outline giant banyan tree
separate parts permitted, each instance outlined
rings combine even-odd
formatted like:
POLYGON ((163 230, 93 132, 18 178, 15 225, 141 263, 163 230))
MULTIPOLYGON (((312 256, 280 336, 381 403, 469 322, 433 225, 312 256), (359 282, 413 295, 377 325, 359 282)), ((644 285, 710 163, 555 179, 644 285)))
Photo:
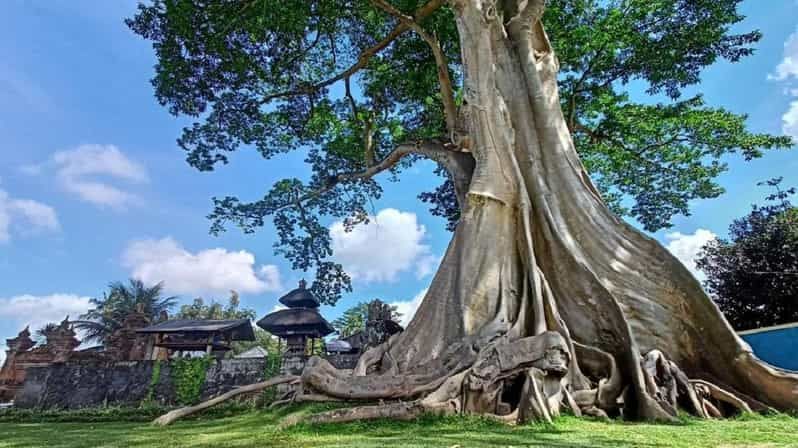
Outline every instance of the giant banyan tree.
POLYGON ((362 406, 316 415, 312 421, 339 421, 379 417, 409 418, 423 412, 471 412, 520 421, 549 421, 564 407, 577 414, 669 421, 680 408, 701 417, 719 417, 742 411, 798 408, 798 376, 762 363, 741 341, 689 271, 660 244, 618 217, 603 198, 621 192, 636 201, 637 218, 649 228, 658 221, 647 213, 656 189, 674 188, 662 172, 683 170, 682 176, 706 176, 694 196, 711 196, 712 165, 701 165, 704 158, 737 148, 754 158, 758 148, 785 144, 744 132, 742 122, 727 112, 703 108, 697 99, 658 108, 671 114, 653 119, 636 106, 607 100, 608 92, 632 78, 647 79, 653 93, 663 89, 674 99, 680 87, 697 81, 697 69, 719 57, 737 60, 758 35, 725 36, 726 25, 737 21, 735 1, 558 1, 547 14, 545 0, 317 1, 204 1, 162 0, 141 8, 128 23, 134 31, 154 41, 158 59, 154 84, 158 99, 174 113, 200 117, 179 140, 193 166, 209 171, 240 146, 252 146, 268 159, 292 150, 303 150, 311 173, 279 182, 260 200, 246 204, 233 197, 215 199, 214 232, 231 222, 251 232, 272 217, 280 238, 276 248, 299 269, 316 271, 313 292, 329 304, 349 288, 349 278, 332 257, 324 216, 342 219, 350 227, 368 220, 367 203, 381 194, 377 179, 382 172, 400 176, 401 170, 422 157, 437 162, 448 183, 437 192, 440 207, 457 209, 453 237, 422 304, 406 330, 364 354, 354 372, 337 370, 321 358, 312 358, 300 378, 280 378, 297 384, 296 397, 366 402, 362 406), (643 41, 619 49, 612 39, 596 42, 587 52, 600 52, 605 45, 613 62, 598 78, 581 65, 583 87, 573 73, 582 62, 572 60, 564 73, 544 23, 548 17, 561 22, 566 14, 581 17, 571 29, 559 23, 559 38, 585 39, 584 30, 605 33, 615 19, 622 35, 638 33, 643 41), (632 194, 622 186, 646 180, 628 179, 613 193, 605 184, 613 180, 599 161, 623 158, 611 153, 625 108, 635 118, 628 129, 639 146, 628 176, 649 178, 649 194, 632 194), (690 40, 681 53, 655 51, 672 37, 690 40), (585 145, 600 191, 581 161, 574 141, 585 145), (698 113, 680 126, 668 127, 667 119, 686 110, 698 113), (653 50, 648 65, 623 54, 653 50), (681 150, 695 158, 688 167, 673 162, 681 150), (569 89, 567 100, 560 98, 560 86, 569 89), (674 82, 662 82, 668 69, 674 82))

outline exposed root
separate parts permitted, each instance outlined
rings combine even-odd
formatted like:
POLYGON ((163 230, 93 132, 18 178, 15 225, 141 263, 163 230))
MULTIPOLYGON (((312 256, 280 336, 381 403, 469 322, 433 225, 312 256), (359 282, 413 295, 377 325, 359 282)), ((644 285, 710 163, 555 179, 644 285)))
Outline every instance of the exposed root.
POLYGON ((579 413, 578 407, 564 388, 564 378, 567 373, 570 359, 569 348, 564 338, 557 332, 546 332, 540 335, 511 341, 500 340, 484 348, 468 369, 460 371, 455 370, 443 375, 435 368, 432 374, 395 377, 390 375, 342 378, 325 360, 313 359, 302 376, 306 384, 323 393, 346 399, 404 398, 413 397, 429 389, 424 399, 332 411, 308 418, 308 422, 337 422, 381 418, 412 419, 425 412, 448 414, 462 412, 492 416, 502 421, 512 420, 517 422, 538 421, 551 422, 559 413, 560 404, 564 401, 579 413), (503 393, 519 380, 524 382, 520 401, 513 403, 503 402, 503 393))
MULTIPOLYGON (((424 413, 450 414, 469 413, 490 417, 502 422, 523 424, 532 421, 551 423, 559 415, 563 405, 575 415, 607 419, 611 416, 624 416, 624 409, 640 397, 635 397, 613 356, 597 348, 579 344, 570 344, 560 333, 549 331, 536 336, 510 340, 500 338, 482 348, 476 355, 463 344, 450 351, 446 361, 429 366, 418 366, 412 374, 400 375, 391 374, 355 376, 337 370, 320 358, 312 359, 303 374, 304 389, 311 392, 296 395, 291 401, 380 400, 380 404, 331 411, 306 418, 308 423, 325 423, 388 418, 403 420, 413 419, 424 413), (594 378, 595 386, 579 389, 569 382, 569 371, 574 365, 571 352, 579 357, 587 378, 594 378), (458 367, 447 372, 443 367, 449 365, 458 367), (381 403, 383 399, 400 401, 381 403), (470 361, 470 367, 461 368, 470 361)), ((664 414, 655 416, 659 420, 674 420, 680 407, 699 417, 714 418, 751 410, 744 400, 708 381, 691 379, 659 350, 652 350, 639 358, 646 394, 643 399, 652 400, 651 406, 664 414)))
POLYGON ((159 417, 152 423, 160 426, 166 426, 179 419, 201 411, 231 399, 239 395, 261 391, 278 384, 299 382, 299 378, 295 376, 281 376, 262 382, 240 387, 232 390, 219 396, 196 405, 180 408, 169 412, 159 417))
POLYGON ((388 349, 390 345, 390 340, 385 344, 381 344, 375 347, 371 347, 361 355, 353 371, 353 375, 358 376, 364 376, 374 367, 379 364, 388 349))
MULTIPOLYGON (((522 424, 532 421, 552 423, 564 406, 577 416, 588 416, 605 419, 612 415, 621 415, 626 400, 635 399, 622 379, 612 356, 596 348, 577 344, 575 350, 588 376, 600 375, 594 388, 577 390, 568 382, 571 357, 568 341, 557 332, 545 332, 540 335, 511 341, 500 339, 486 346, 476 355, 462 346, 449 352, 449 359, 426 372, 420 365, 415 374, 351 376, 350 372, 338 371, 326 361, 317 357, 310 360, 301 378, 286 376, 238 388, 200 404, 171 411, 155 420, 154 424, 167 425, 178 419, 198 412, 242 394, 256 392, 278 384, 293 383, 299 386, 270 407, 305 402, 332 402, 350 400, 380 401, 376 404, 329 411, 305 417, 295 416, 286 419, 281 426, 288 426, 304 421, 312 424, 381 419, 412 420, 426 413, 444 415, 460 413, 473 413, 511 424, 522 424), (459 367, 453 370, 443 371, 446 365, 459 367), (467 360, 471 362, 469 367, 461 368, 467 360)), ((652 350, 640 359, 647 393, 670 416, 675 417, 679 407, 702 418, 719 418, 738 412, 751 412, 751 408, 743 399, 708 381, 688 378, 680 368, 660 351, 652 350)))
POLYGON ((562 392, 565 399, 565 402, 573 414, 577 417, 582 417, 582 412, 572 395, 569 391, 567 387, 563 386, 562 388, 562 392))
POLYGON ((413 420, 425 413, 432 412, 447 413, 442 409, 430 409, 424 406, 418 401, 400 402, 376 405, 339 409, 325 412, 309 416, 304 419, 289 422, 288 424, 293 424, 301 422, 306 422, 312 424, 337 423, 388 418, 398 420, 413 420))
POLYGON ((690 384, 694 387, 699 399, 703 400, 705 404, 711 404, 708 400, 713 399, 732 406, 742 412, 747 413, 751 413, 752 411, 749 405, 744 401, 733 394, 713 384, 703 380, 690 380, 690 384))
POLYGON ((343 374, 323 358, 314 357, 309 360, 301 378, 305 384, 322 394, 334 397, 352 400, 400 399, 418 396, 426 392, 430 392, 438 388, 447 377, 444 372, 434 371, 429 373, 400 375, 378 375, 354 376, 343 374))
POLYGON ((642 362, 651 394, 662 403, 675 415, 680 403, 686 403, 682 407, 698 417, 707 418, 719 418, 741 412, 746 413, 752 412, 751 408, 744 400, 716 385, 708 381, 697 379, 688 379, 687 375, 673 362, 668 360, 660 350, 652 350, 643 357, 642 362))

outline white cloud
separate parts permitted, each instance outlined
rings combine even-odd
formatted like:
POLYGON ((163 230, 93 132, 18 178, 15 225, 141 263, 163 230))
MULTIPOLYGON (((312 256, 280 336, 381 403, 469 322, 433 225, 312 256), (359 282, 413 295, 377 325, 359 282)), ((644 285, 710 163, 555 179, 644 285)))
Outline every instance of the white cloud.
POLYGON ((692 234, 683 234, 679 232, 668 233, 664 236, 668 242, 666 248, 685 265, 697 279, 702 280, 706 278, 705 274, 697 268, 695 260, 701 249, 705 244, 717 237, 713 232, 705 229, 698 229, 692 234))
POLYGON ((783 59, 776 68, 774 73, 768 75, 768 80, 785 81, 792 77, 798 79, 798 30, 790 35, 784 44, 784 50, 783 59))
POLYGON ((782 118, 783 122, 783 133, 794 138, 794 139, 798 140, 798 99, 791 102, 789 110, 784 114, 782 118))
POLYGON ((0 189, 0 243, 8 242, 11 238, 12 226, 15 231, 19 230, 23 232, 54 231, 58 231, 60 227, 55 210, 51 207, 42 203, 28 199, 19 199, 13 198, 5 191, 0 189))
POLYGON ((256 293, 282 290, 278 268, 273 265, 262 265, 256 272, 254 255, 246 251, 231 252, 222 248, 207 249, 194 253, 189 252, 170 236, 159 240, 150 239, 132 242, 127 247, 122 257, 123 264, 130 269, 133 277, 140 279, 146 284, 152 284, 163 281, 167 290, 177 294, 199 294, 204 293, 227 294, 229 290, 235 290, 241 293, 256 293))
POLYGON ((414 316, 416 312, 428 290, 426 287, 425 289, 419 292, 413 299, 406 301, 398 301, 389 303, 391 306, 395 306, 397 311, 402 315, 400 324, 406 328, 414 316))
MULTIPOLYGON (((786 96, 798 97, 798 89, 794 87, 790 81, 798 80, 798 28, 794 33, 790 35, 784 45, 783 59, 776 68, 774 73, 768 74, 768 79, 771 80, 785 82, 784 92, 786 96)), ((782 132, 786 135, 798 140, 798 98, 790 102, 789 109, 782 115, 782 132)))
POLYGON ((5 344, 0 344, 0 368, 2 367, 5 361, 6 357, 5 351, 7 348, 5 344))
POLYGON ((91 307, 90 298, 71 294, 57 293, 43 296, 21 295, 5 298, 0 298, 0 319, 7 319, 13 322, 20 330, 27 325, 31 326, 32 331, 50 322, 61 322, 68 314, 71 320, 76 320, 80 315, 85 313, 91 307))
POLYGON ((145 169, 142 165, 129 159, 120 149, 113 145, 84 144, 70 150, 57 152, 53 155, 52 159, 56 166, 56 177, 63 188, 67 191, 76 195, 82 200, 98 205, 111 207, 117 209, 122 209, 138 201, 137 196, 109 183, 108 180, 124 181, 135 183, 146 183, 149 179, 145 169), (106 180, 97 180, 97 176, 106 178, 106 180))
POLYGON ((267 291, 279 291, 283 289, 279 268, 275 265, 262 265, 259 270, 259 276, 267 286, 267 291))
POLYGON ((414 270, 420 278, 433 272, 431 266, 436 258, 431 254, 429 246, 422 243, 426 235, 426 228, 419 224, 414 213, 389 208, 381 210, 376 216, 370 217, 370 222, 356 227, 350 232, 345 231, 343 223, 339 221, 332 224, 330 230, 334 257, 354 279, 366 282, 389 282, 396 281, 399 273, 414 270))

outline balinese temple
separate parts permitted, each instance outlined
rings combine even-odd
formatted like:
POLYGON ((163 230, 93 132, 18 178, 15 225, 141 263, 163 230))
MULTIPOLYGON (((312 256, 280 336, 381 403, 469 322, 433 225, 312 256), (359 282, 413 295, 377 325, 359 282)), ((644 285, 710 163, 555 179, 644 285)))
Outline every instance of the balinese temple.
POLYGON ((284 354, 280 373, 287 374, 300 374, 304 367, 307 359, 307 339, 313 340, 322 338, 334 332, 334 328, 321 316, 318 310, 320 303, 306 287, 306 282, 302 280, 297 288, 283 296, 278 301, 288 308, 276 311, 267 315, 257 322, 258 326, 286 341, 286 350, 284 354))
POLYGON ((0 368, 0 403, 12 401, 16 393, 21 387, 24 380, 24 370, 19 367, 16 357, 18 353, 26 352, 35 346, 36 343, 30 338, 31 334, 27 326, 25 329, 20 332, 16 338, 6 339, 6 346, 7 346, 5 363, 0 368))
POLYGON ((7 349, 5 362, 0 368, 0 403, 13 400, 17 392, 21 389, 25 379, 27 369, 31 367, 44 366, 54 363, 60 363, 68 361, 80 343, 67 316, 60 324, 47 327, 44 331, 46 341, 45 345, 37 346, 31 338, 31 333, 27 327, 14 338, 6 340, 7 349))

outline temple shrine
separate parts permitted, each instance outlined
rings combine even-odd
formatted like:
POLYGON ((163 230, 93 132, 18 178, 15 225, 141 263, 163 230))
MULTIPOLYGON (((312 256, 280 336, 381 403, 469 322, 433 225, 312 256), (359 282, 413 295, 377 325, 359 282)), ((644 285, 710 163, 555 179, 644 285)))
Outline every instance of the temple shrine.
POLYGON ((320 303, 306 287, 306 282, 302 280, 297 288, 291 291, 279 299, 280 303, 287 307, 287 309, 279 310, 267 315, 257 322, 258 326, 286 341, 286 349, 284 353, 281 368, 281 374, 301 374, 309 355, 308 350, 313 354, 315 341, 329 335, 335 331, 331 324, 322 317, 318 310, 320 303), (308 339, 311 339, 311 348, 308 347, 308 339))

